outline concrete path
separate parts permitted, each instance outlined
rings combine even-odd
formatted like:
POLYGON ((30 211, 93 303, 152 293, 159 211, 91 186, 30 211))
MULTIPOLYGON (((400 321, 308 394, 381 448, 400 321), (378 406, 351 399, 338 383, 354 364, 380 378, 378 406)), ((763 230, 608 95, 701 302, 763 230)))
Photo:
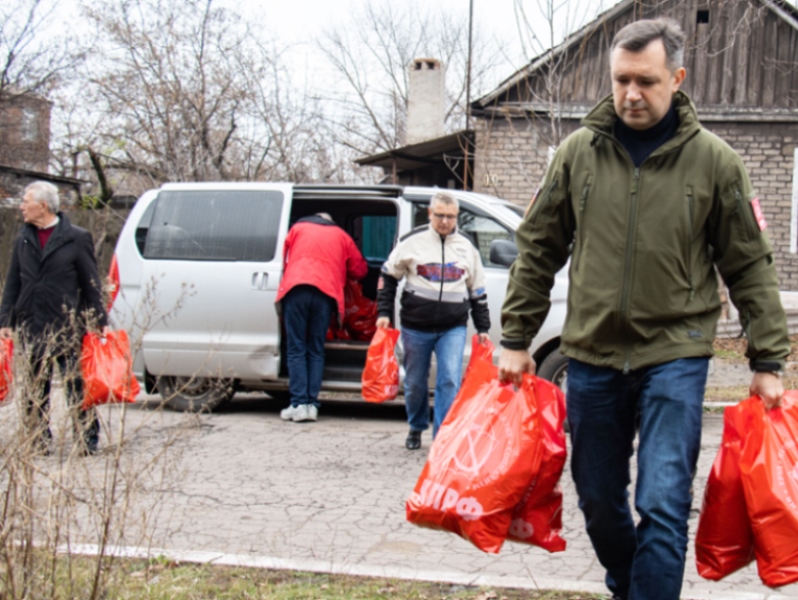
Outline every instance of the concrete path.
MULTIPOLYGON (((411 452, 404 449, 406 428, 401 404, 371 406, 361 402, 326 401, 315 424, 284 423, 278 418, 281 405, 261 395, 239 396, 217 414, 196 417, 156 410, 156 397, 130 406, 127 413, 128 442, 123 451, 132 464, 146 462, 163 444, 172 443, 173 460, 165 474, 140 487, 130 514, 149 514, 148 524, 138 533, 130 530, 121 545, 149 547, 149 552, 221 562, 517 587, 565 589, 597 593, 605 592, 603 574, 586 536, 569 471, 563 475, 566 552, 553 555, 537 548, 507 542, 500 555, 487 555, 453 534, 417 528, 405 520, 404 503, 423 467, 430 440, 425 434, 422 451, 411 452)), ((798 598, 798 584, 774 592, 761 585, 753 565, 718 583, 706 581, 697 576, 691 540, 683 598, 798 598)), ((694 535, 705 481, 720 442, 722 415, 709 413, 705 417, 691 529, 694 535)), ((119 407, 101 409, 106 426, 103 455, 84 460, 99 467, 114 448, 106 436, 118 439, 119 407)), ((731 386, 733 374, 716 372, 712 375, 731 386)), ((748 380, 744 370, 738 378, 748 380)))

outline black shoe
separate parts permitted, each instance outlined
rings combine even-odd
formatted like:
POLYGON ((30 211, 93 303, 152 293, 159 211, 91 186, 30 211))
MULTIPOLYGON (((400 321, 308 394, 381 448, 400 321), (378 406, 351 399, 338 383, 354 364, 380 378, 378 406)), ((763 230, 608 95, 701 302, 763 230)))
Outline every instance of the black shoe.
POLYGON ((98 450, 98 439, 84 439, 79 445, 78 451, 81 456, 91 456, 97 454, 98 450))
POLYGON ((421 431, 410 430, 406 439, 405 445, 408 450, 418 450, 421 446, 421 431))
POLYGON ((45 429, 33 442, 33 450, 34 454, 42 456, 50 456, 51 454, 52 435, 49 429, 45 429))

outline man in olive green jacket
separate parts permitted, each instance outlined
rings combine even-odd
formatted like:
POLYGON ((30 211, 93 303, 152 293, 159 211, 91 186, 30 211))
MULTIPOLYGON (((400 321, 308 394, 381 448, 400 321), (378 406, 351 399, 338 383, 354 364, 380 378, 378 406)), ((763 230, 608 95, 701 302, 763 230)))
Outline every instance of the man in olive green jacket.
POLYGON ((519 255, 513 266, 502 313, 503 340, 498 372, 503 380, 519 383, 522 373, 535 371, 527 349, 548 312, 555 273, 570 259, 570 288, 561 351, 569 357, 567 402, 572 441, 572 471, 588 531, 599 560, 607 570, 606 583, 616 598, 679 598, 684 569, 691 480, 699 452, 703 395, 720 306, 715 265, 727 284, 748 338, 747 354, 753 374, 751 389, 769 408, 778 404, 784 391, 779 376, 790 349, 770 245, 764 233, 766 223, 740 158, 724 141, 700 127, 694 105, 679 88, 686 74, 682 64, 684 33, 670 20, 632 22, 616 34, 611 53, 612 95, 599 103, 557 150, 538 195, 517 232, 519 255), (641 520, 635 526, 627 495, 637 414, 640 426, 635 504, 641 520))

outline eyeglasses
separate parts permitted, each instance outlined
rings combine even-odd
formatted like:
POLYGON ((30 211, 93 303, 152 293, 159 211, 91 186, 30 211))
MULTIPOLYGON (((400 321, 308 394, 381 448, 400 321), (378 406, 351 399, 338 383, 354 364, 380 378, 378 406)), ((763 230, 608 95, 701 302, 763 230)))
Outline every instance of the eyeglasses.
POLYGON ((451 215, 445 214, 433 213, 434 217, 440 220, 455 220, 457 219, 457 215, 451 215))

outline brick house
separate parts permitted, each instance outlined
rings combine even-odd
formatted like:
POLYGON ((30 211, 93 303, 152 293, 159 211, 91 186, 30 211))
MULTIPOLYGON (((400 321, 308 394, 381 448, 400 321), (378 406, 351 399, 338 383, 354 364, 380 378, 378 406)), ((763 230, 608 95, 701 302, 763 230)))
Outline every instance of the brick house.
POLYGON ((0 205, 16 205, 21 198, 24 187, 33 181, 44 180, 58 186, 62 202, 66 206, 74 205, 81 199, 81 184, 86 182, 71 177, 51 175, 48 171, 50 159, 50 124, 52 103, 41 96, 28 92, 19 92, 6 86, 0 95, 0 205))
POLYGON ((29 184, 35 181, 41 180, 50 182, 58 188, 62 206, 75 206, 81 197, 81 185, 86 182, 74 178, 52 175, 45 172, 26 170, 0 164, 0 206, 16 206, 21 199, 24 188, 29 184))
POLYGON ((47 172, 50 158, 49 144, 50 140, 50 116, 52 103, 43 97, 30 93, 16 93, 5 89, 0 104, 0 164, 24 170, 47 172))
POLYGON ((579 121, 598 100, 610 93, 609 47, 615 32, 636 19, 669 16, 679 21, 688 38, 684 62, 688 74, 682 87, 696 104, 703 126, 724 138, 743 158, 769 223, 768 232, 774 246, 782 290, 798 292, 798 10, 787 2, 776 0, 727 0, 721 3, 704 0, 624 0, 569 37, 562 44, 529 63, 471 106, 475 133, 474 189, 499 196, 524 205, 530 201, 545 171, 551 154, 560 141, 579 126, 579 121))

